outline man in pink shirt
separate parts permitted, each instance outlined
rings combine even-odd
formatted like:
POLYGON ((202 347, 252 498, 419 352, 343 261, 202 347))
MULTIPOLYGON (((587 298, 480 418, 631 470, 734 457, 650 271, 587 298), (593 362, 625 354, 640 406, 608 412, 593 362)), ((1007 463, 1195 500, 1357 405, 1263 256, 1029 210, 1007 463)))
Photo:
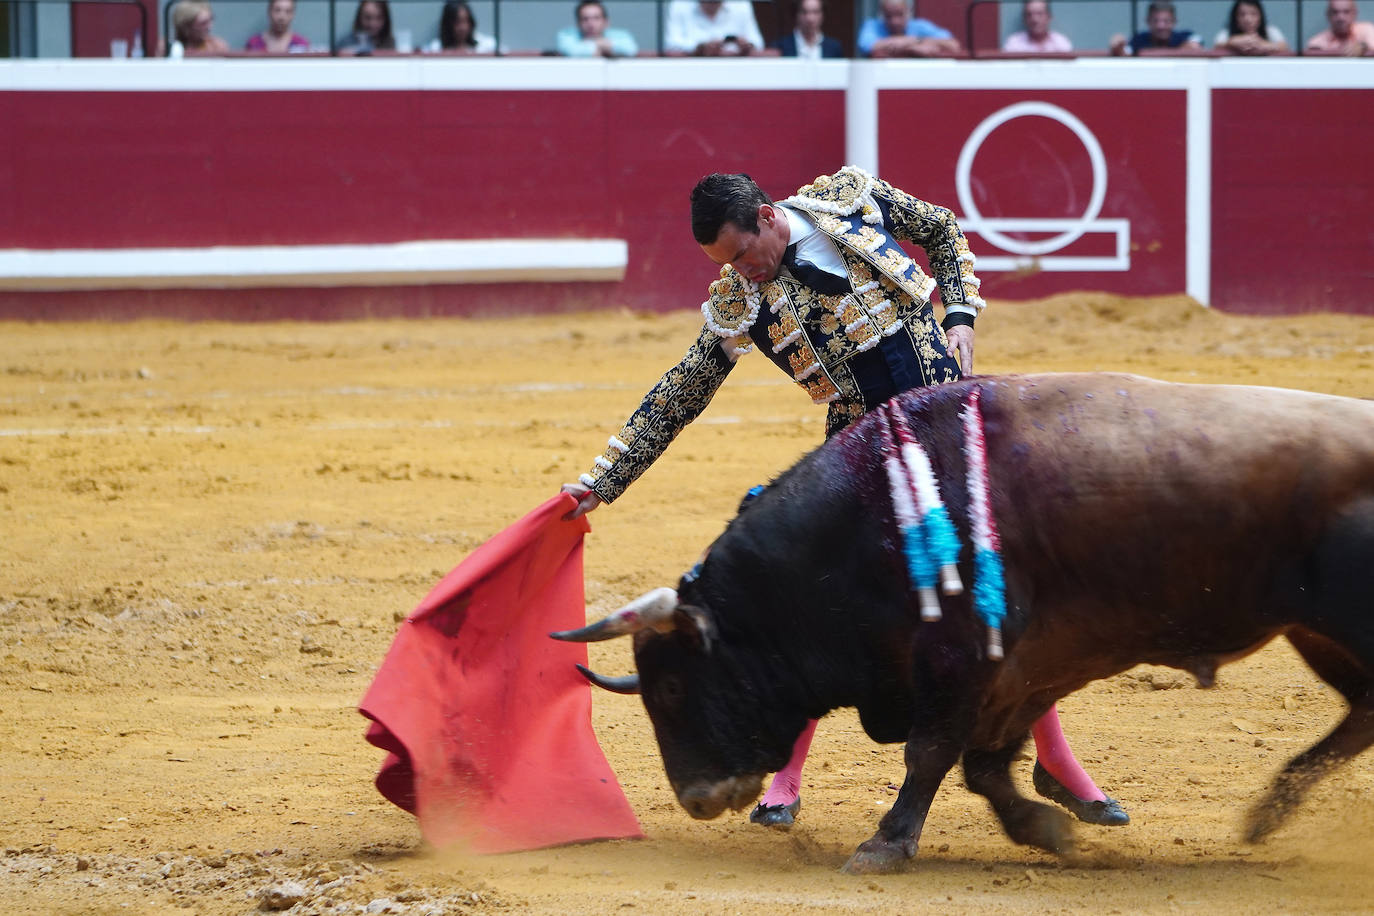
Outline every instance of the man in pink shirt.
POLYGON ((1014 53, 1063 53, 1072 51, 1071 41, 1062 34, 1050 30, 1051 17, 1048 0, 1025 0, 1022 13, 1025 30, 1008 36, 1003 46, 1003 51, 1014 53))
POLYGON ((1355 0, 1328 0, 1327 17, 1330 28, 1312 37, 1306 45, 1306 51, 1330 54, 1343 54, 1349 56, 1361 56, 1374 54, 1374 23, 1356 21, 1358 15, 1355 0))

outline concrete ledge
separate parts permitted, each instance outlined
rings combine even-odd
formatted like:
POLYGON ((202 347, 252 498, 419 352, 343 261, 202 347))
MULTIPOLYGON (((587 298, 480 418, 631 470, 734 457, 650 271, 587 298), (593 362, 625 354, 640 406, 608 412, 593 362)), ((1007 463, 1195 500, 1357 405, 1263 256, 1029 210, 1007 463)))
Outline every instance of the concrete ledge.
POLYGON ((124 289, 222 289, 227 288, 381 286, 527 282, 616 282, 624 279, 629 247, 622 239, 485 239, 419 241, 389 244, 42 250, 18 249, 0 250, 0 290, 45 291, 124 289))

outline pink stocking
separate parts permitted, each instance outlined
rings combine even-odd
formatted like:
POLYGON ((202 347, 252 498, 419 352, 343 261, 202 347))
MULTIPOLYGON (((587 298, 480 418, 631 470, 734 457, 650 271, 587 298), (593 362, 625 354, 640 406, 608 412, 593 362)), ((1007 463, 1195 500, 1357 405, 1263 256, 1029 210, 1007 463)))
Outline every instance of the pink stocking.
POLYGON ((817 720, 811 720, 804 728, 794 744, 791 757, 783 769, 776 773, 770 786, 759 804, 766 806, 787 806, 799 797, 801 773, 817 726, 817 720))
POLYGON ((1107 798, 1076 760, 1063 734, 1057 713, 1057 707, 1053 706, 1031 727, 1039 763, 1072 794, 1083 801, 1101 801, 1107 798))

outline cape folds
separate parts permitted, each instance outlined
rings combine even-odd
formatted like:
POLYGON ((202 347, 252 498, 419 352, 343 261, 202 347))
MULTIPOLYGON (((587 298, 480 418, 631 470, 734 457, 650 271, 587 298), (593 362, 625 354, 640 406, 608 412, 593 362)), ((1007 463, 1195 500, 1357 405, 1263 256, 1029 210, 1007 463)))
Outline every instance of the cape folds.
POLYGON ((591 529, 585 519, 562 521, 576 501, 560 494, 483 544, 437 585, 403 623, 359 710, 371 721, 366 740, 389 752, 375 781, 382 796, 416 815, 423 837, 435 846, 458 846, 473 853, 500 853, 595 839, 640 837, 641 829, 591 729, 591 691, 574 666, 587 661, 586 645, 549 640, 549 631, 581 627, 585 624, 582 567, 583 536, 591 529))

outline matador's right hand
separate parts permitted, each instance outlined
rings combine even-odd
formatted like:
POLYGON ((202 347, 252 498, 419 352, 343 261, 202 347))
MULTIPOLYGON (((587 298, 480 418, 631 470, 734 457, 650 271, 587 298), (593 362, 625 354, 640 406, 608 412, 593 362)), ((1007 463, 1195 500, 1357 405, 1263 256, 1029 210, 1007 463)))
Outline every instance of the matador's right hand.
POLYGON ((579 501, 577 506, 564 515, 562 519, 570 521, 578 518, 597 508, 603 502, 597 494, 584 484, 578 482, 563 484, 560 491, 570 495, 579 501))

